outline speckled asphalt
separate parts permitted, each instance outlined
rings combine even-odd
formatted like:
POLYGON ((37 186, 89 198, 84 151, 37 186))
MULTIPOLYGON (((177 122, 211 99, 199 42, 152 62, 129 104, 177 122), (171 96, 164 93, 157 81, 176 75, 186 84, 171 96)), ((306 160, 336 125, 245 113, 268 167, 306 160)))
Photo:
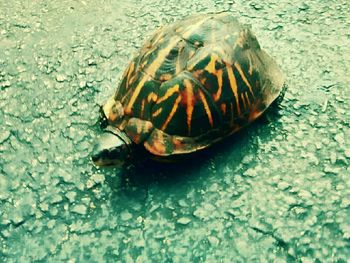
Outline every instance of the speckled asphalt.
POLYGON ((205 1, 150 0, 146 1, 79 0, 73 1, 0 1, 0 262, 257 262, 349 262, 350 258, 350 68, 350 1, 285 1, 205 1), (251 24, 262 46, 275 57, 285 73, 289 87, 280 111, 273 118, 259 121, 190 164, 117 170, 98 170, 89 162, 89 153, 100 131, 97 126, 98 106, 113 93, 127 63, 143 42, 156 27, 193 13, 203 13, 229 10, 243 22, 251 24))

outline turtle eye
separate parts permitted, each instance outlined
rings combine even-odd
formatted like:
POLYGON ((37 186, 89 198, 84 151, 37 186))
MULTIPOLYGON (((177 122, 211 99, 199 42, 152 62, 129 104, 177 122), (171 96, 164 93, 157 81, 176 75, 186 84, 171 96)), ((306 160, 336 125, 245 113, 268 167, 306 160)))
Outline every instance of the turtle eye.
POLYGON ((104 129, 108 126, 108 120, 103 110, 103 107, 100 107, 100 116, 99 120, 100 126, 103 130, 104 129))

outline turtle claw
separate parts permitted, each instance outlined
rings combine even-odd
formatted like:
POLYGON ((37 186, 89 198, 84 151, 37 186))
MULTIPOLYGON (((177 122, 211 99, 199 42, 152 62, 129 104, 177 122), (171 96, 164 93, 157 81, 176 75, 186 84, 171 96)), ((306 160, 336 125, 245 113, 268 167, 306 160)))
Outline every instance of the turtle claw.
POLYGON ((108 120, 106 116, 105 115, 104 110, 103 112, 103 107, 101 106, 99 110, 100 114, 99 120, 99 124, 101 129, 105 129, 108 125, 108 120))
POLYGON ((284 98, 286 92, 288 88, 287 84, 285 83, 282 87, 281 91, 279 95, 274 101, 271 105, 272 109, 273 108, 277 107, 275 108, 280 109, 282 108, 281 104, 284 98))

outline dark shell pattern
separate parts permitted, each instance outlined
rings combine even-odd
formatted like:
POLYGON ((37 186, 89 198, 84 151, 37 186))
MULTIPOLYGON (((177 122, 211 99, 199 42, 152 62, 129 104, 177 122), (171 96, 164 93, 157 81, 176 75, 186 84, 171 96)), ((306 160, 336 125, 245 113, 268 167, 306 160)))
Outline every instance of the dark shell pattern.
POLYGON ((267 107, 277 98, 283 85, 284 79, 277 65, 269 55, 261 49, 256 38, 248 26, 242 25, 228 13, 207 15, 197 15, 164 27, 160 28, 142 48, 138 55, 132 60, 124 74, 120 85, 115 95, 109 99, 103 108, 109 123, 123 131, 137 144, 142 144, 151 153, 158 156, 189 153, 202 149, 228 136, 248 124, 262 114, 267 107))

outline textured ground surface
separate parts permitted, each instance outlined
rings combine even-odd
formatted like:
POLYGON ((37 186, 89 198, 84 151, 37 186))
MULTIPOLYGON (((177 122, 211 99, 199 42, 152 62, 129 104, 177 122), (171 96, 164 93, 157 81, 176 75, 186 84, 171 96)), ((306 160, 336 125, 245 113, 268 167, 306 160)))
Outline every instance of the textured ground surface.
POLYGON ((104 0, 48 1, 0 0, 0 255, 0 262, 52 261, 89 262, 114 261, 133 262, 262 262, 283 261, 318 262, 324 261, 345 262, 350 259, 350 76, 350 5, 348 1, 313 1, 309 5, 302 1, 270 0, 262 4, 258 1, 179 1, 175 0, 123 1, 104 0), (229 10, 244 22, 252 24, 262 46, 277 59, 287 77, 289 84, 280 117, 271 122, 261 121, 214 149, 212 153, 195 164, 180 168, 159 167, 124 171, 95 169, 87 159, 98 131, 95 124, 98 114, 98 107, 114 90, 122 72, 130 58, 155 27, 192 13, 229 10))

